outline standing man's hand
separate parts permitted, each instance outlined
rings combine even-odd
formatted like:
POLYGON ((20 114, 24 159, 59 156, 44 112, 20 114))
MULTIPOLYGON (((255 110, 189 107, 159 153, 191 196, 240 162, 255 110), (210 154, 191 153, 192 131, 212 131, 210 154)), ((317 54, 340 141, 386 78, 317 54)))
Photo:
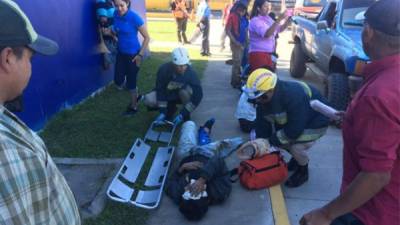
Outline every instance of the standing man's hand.
POLYGON ((338 121, 342 122, 344 118, 345 114, 345 111, 338 111, 334 114, 338 117, 338 121))
POLYGON ((342 125, 345 114, 345 111, 337 111, 335 114, 335 117, 336 115, 337 119, 333 120, 333 122, 337 127, 341 127, 342 125))
POLYGON ((300 225, 330 225, 332 221, 328 216, 326 212, 325 212, 323 208, 318 208, 320 209, 316 209, 304 215, 303 216, 299 222, 300 225))

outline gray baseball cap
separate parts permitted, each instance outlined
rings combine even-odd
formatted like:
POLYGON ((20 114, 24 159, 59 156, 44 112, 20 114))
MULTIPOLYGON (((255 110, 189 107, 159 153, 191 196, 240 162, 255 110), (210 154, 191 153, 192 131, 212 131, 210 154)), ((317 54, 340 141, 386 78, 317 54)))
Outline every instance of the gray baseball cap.
POLYGON ((400 36, 400 0, 379 0, 368 8, 368 9, 365 13, 365 20, 372 28, 382 32, 388 35, 395 36, 400 36))
POLYGON ((25 14, 16 3, 10 0, 0 0, 0 46, 7 47, 22 46, 26 46, 38 53, 45 55, 53 55, 57 53, 59 48, 56 42, 40 35, 36 33, 31 23, 25 14))

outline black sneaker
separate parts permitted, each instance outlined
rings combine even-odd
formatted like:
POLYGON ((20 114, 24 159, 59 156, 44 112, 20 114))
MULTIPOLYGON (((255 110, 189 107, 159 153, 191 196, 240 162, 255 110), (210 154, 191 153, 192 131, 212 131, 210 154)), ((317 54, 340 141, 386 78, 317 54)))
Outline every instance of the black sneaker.
POLYGON ((212 118, 208 120, 204 123, 203 127, 209 128, 208 129, 211 133, 212 126, 214 125, 215 121, 215 120, 216 119, 212 118))
POLYGON ((131 107, 128 107, 124 113, 122 114, 125 116, 131 116, 137 113, 138 110, 131 107))
POLYGON ((308 165, 302 166, 299 165, 297 170, 293 173, 285 183, 285 186, 292 188, 298 187, 305 183, 307 181, 308 181, 309 176, 308 175, 308 165))
POLYGON ((287 165, 288 167, 288 171, 293 171, 297 170, 297 169, 299 165, 296 160, 292 157, 288 163, 287 165))

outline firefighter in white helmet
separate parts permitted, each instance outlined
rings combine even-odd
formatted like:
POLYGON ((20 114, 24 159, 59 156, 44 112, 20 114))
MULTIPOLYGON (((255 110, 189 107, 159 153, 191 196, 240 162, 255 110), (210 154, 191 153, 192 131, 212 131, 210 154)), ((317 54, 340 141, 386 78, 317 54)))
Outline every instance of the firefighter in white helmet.
POLYGON ((308 181, 308 165, 309 159, 306 152, 317 140, 325 134, 329 123, 329 119, 318 112, 314 111, 309 104, 310 100, 318 99, 322 102, 326 102, 320 92, 313 87, 303 82, 293 81, 283 81, 278 79, 276 74, 266 69, 261 68, 256 70, 251 73, 243 90, 248 96, 251 102, 256 105, 256 115, 255 128, 257 138, 267 138, 271 145, 282 148, 288 151, 293 156, 288 165, 288 169, 294 172, 284 185, 291 187, 297 187, 308 181))
POLYGON ((156 87, 153 91, 143 96, 139 97, 149 109, 157 109, 161 112, 154 122, 162 124, 166 120, 177 124, 190 119, 190 114, 199 104, 203 96, 201 84, 196 73, 191 66, 189 56, 187 50, 181 46, 173 50, 171 55, 172 60, 160 66, 157 73, 156 87), (177 110, 177 105, 183 105, 177 115, 175 115, 177 110))

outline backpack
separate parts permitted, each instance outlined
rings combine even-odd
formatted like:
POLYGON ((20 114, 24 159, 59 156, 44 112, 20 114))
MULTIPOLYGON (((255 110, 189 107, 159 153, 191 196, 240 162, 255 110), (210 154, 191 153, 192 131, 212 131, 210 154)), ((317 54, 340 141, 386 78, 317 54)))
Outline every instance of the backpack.
POLYGON ((264 155, 258 158, 247 160, 241 162, 237 172, 238 172, 239 178, 241 185, 248 189, 253 190, 261 189, 266 188, 282 183, 287 178, 288 174, 287 166, 280 152, 273 152, 264 155))

